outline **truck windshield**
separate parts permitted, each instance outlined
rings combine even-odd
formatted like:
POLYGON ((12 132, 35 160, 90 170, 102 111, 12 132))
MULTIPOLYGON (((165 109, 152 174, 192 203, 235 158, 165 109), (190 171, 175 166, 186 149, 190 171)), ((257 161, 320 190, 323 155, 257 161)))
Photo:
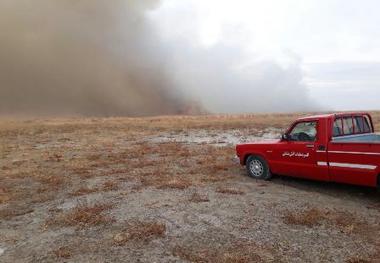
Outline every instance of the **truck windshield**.
POLYGON ((297 123, 289 134, 289 136, 291 141, 298 141, 311 142, 316 140, 317 130, 317 122, 315 121, 311 121, 307 122, 301 122, 297 123))

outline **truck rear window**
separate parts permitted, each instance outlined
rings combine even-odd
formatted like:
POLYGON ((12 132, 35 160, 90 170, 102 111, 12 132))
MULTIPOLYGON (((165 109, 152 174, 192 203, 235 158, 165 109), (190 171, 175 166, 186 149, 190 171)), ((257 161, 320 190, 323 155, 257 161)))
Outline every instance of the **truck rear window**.
POLYGON ((352 117, 344 117, 343 120, 343 131, 344 135, 350 135, 354 134, 354 128, 353 121, 352 117))
POLYGON ((333 137, 352 135, 356 134, 369 133, 371 132, 371 128, 370 123, 367 117, 365 116, 350 116, 348 117, 342 117, 335 119, 333 126, 333 137))

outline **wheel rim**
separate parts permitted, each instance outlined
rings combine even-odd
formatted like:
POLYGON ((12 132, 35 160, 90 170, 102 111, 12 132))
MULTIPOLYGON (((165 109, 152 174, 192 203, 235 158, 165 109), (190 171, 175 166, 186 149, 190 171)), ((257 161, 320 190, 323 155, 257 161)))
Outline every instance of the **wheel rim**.
POLYGON ((264 168, 262 162, 261 162, 258 160, 254 160, 250 162, 250 170, 253 176, 254 175, 256 177, 260 177, 262 176, 264 172, 264 168))

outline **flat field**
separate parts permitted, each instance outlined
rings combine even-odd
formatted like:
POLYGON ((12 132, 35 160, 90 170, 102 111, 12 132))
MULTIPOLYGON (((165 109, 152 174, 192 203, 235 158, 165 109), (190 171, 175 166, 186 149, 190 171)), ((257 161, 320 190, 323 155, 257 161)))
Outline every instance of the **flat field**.
MULTIPOLYGON (((379 262, 380 254, 380 195, 373 189, 295 179, 278 176, 271 181, 258 181, 248 177, 244 168, 233 162, 235 143, 276 138, 299 114, 259 115, 135 118, 88 118, 0 119, 0 262, 351 262, 379 262)), ((380 113, 373 113, 376 126, 380 129, 380 113)))

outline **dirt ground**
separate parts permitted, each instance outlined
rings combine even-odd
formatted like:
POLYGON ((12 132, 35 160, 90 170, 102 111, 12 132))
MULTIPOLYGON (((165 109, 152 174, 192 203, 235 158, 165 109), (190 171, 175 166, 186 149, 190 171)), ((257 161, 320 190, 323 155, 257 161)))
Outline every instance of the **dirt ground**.
MULTIPOLYGON (((276 138, 298 115, 275 115, 204 116, 194 117, 117 118, 0 119, 0 262, 351 262, 380 262, 380 195, 374 189, 309 181, 278 176, 268 182, 255 180, 248 177, 244 168, 233 162, 235 143, 255 140, 276 138)), ((380 113, 374 113, 377 129, 380 123, 380 113)))

